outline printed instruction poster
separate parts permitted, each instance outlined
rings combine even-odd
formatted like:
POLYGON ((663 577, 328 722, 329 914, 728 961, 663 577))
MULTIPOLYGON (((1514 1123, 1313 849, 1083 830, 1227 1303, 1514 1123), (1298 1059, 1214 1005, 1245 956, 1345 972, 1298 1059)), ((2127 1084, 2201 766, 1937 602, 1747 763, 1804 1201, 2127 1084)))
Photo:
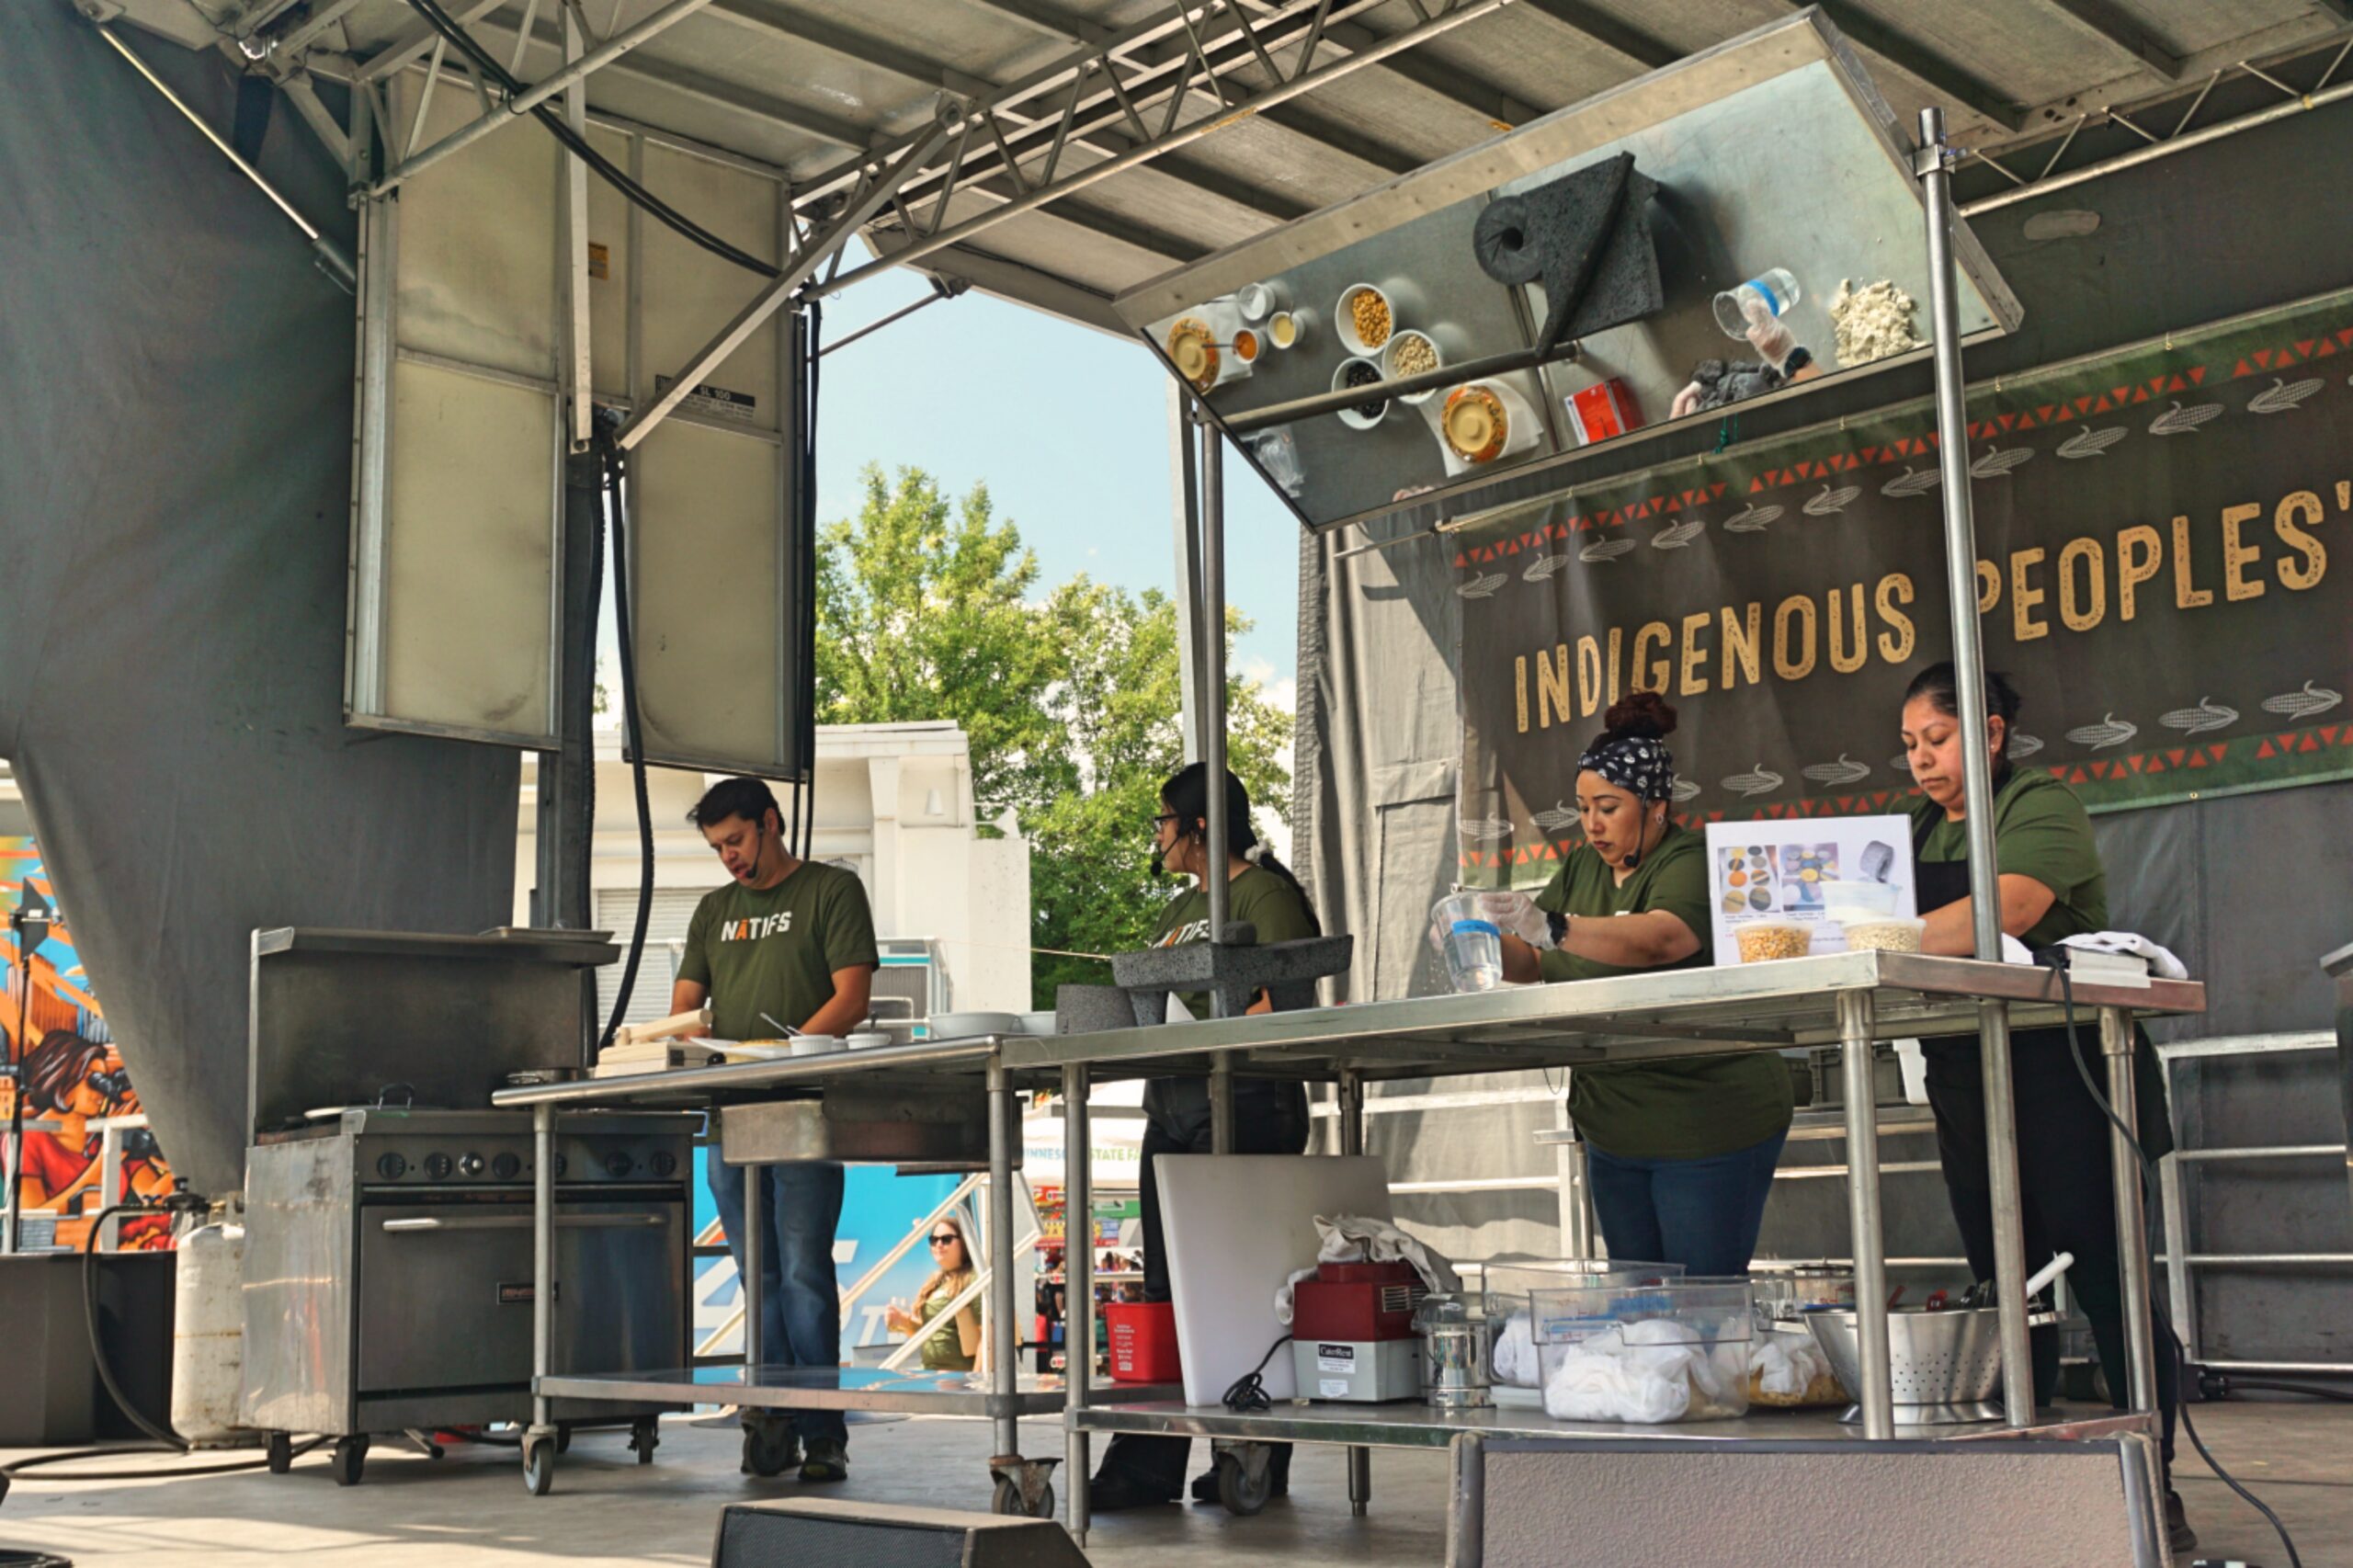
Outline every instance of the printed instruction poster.
POLYGON ((1794 922, 1809 930, 1811 955, 1847 950, 1842 928, 1825 918, 1827 883, 1858 882, 1889 886, 1894 890, 1893 914, 1908 917, 1916 914, 1909 817, 1887 815, 1711 824, 1706 832, 1715 949, 1720 964, 1741 961, 1736 930, 1742 926, 1767 921, 1794 922))

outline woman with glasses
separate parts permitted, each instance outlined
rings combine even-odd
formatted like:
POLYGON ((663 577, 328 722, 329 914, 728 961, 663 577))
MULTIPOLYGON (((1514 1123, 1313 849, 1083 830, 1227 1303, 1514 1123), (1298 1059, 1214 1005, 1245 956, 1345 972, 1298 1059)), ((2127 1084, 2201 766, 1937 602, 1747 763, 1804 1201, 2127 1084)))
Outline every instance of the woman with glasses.
POLYGON ((977 1299, 964 1305, 945 1322, 948 1307, 974 1283, 978 1271, 966 1243, 961 1220, 950 1214, 933 1225, 929 1244, 934 1269, 916 1294, 911 1307, 894 1300, 888 1308, 885 1321, 892 1333, 926 1335, 919 1353, 926 1370, 972 1372, 979 1367, 983 1341, 977 1299))
MULTIPOLYGON (((1265 848, 1251 824, 1249 795, 1230 771, 1225 778, 1227 842, 1222 848, 1229 877, 1231 923, 1251 925, 1260 946, 1320 936, 1320 924, 1297 877, 1265 848)), ((1167 1302, 1171 1296, 1154 1165, 1157 1155, 1212 1153, 1211 1117, 1206 1083, 1199 1076, 1152 1079, 1144 1091, 1146 1123, 1139 1159, 1144 1300, 1167 1302)), ((1211 865, 1207 817, 1209 782, 1206 767, 1196 762, 1166 781, 1154 824, 1154 865, 1193 881, 1165 907, 1151 940, 1156 948, 1200 942, 1210 937, 1206 881, 1211 865)), ((1123 1434, 1112 1438, 1088 1495, 1099 1514, 1176 1501, 1183 1483, 1190 1439, 1123 1434)), ((1302 1085, 1239 1078, 1233 1092, 1233 1153, 1301 1154, 1308 1142, 1307 1100, 1302 1085)), ((1273 1495, 1286 1494, 1290 1449, 1278 1446, 1268 1471, 1273 1495)), ((1178 996, 1195 1018, 1211 1016, 1205 992, 1178 996)), ((1207 1471, 1191 1488, 1196 1500, 1216 1501, 1215 1473, 1207 1471)), ((1272 1000, 1261 990, 1246 1011, 1269 1012, 1272 1000)))

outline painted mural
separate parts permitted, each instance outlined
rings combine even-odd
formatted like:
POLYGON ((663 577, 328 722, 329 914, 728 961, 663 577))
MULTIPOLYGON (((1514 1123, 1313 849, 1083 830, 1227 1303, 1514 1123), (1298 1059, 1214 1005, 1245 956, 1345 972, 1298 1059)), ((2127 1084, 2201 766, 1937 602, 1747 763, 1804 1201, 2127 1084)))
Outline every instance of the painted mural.
MULTIPOLYGON (((73 941, 67 912, 60 906, 31 838, 0 836, 0 899, 13 911, 31 889, 58 911, 55 923, 25 961, 13 929, 0 923, 0 960, 6 963, 6 990, 0 994, 0 1030, 16 1079, 0 1081, 0 1142, 5 1142, 12 1098, 22 1087, 25 1122, 21 1197, 28 1221, 54 1216, 53 1244, 77 1247, 106 1202, 163 1196, 171 1190, 172 1176, 151 1134, 140 1127, 117 1128, 123 1155, 113 1194, 103 1192, 101 1168, 107 1122, 142 1114, 142 1110, 73 941)), ((126 1250, 169 1247, 168 1221, 158 1215, 127 1220, 118 1229, 126 1250)), ((32 1244, 47 1225, 30 1224, 26 1240, 32 1244)))

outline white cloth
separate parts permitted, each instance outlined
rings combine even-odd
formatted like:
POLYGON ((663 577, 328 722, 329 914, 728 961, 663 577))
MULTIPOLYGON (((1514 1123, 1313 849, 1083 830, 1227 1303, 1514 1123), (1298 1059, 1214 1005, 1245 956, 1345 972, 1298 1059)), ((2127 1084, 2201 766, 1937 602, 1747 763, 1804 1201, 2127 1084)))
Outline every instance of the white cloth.
POLYGON ((1542 1387, 1541 1370, 1529 1313, 1521 1312, 1508 1316, 1491 1353, 1491 1373, 1495 1381, 1509 1386, 1532 1389, 1542 1387))
MULTIPOLYGON (((1449 1260, 1436 1254, 1389 1221, 1359 1216, 1318 1217, 1313 1217, 1319 1236, 1318 1263, 1403 1262, 1412 1265, 1427 1289, 1434 1293, 1457 1294, 1461 1290, 1460 1278, 1449 1260)), ((1315 1268, 1296 1270, 1277 1291, 1273 1308, 1279 1324, 1290 1325, 1293 1315, 1293 1288, 1299 1281, 1314 1277, 1315 1268)))
POLYGON ((2060 946, 2094 951, 2140 957, 2148 962, 2152 973, 2158 978, 2169 980, 2187 980, 2187 968, 2173 952, 2145 937, 2131 932, 2103 931, 2068 937, 2062 939, 2060 946))
POLYGON ((1546 1413, 1556 1419, 1658 1424, 1680 1420, 1689 1410, 1692 1388, 1688 1364, 1698 1358, 1696 1346, 1629 1343, 1629 1335, 1652 1325, 1641 1324, 1608 1330, 1560 1350, 1543 1381, 1542 1396, 1546 1413))
POLYGON ((1831 1375, 1828 1362, 1810 1335, 1770 1332, 1758 1333, 1750 1348, 1749 1366, 1764 1393, 1790 1398, 1802 1397, 1816 1379, 1831 1375))

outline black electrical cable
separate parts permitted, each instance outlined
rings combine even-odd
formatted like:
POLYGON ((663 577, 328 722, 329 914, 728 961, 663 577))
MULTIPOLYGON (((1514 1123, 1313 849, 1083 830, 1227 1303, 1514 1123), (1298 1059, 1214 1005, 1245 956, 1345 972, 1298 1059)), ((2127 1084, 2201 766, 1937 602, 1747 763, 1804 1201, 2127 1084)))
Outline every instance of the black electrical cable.
MULTIPOLYGON (((2162 1335, 2174 1359, 2177 1376, 2177 1418, 2201 1459, 2234 1493, 2262 1515, 2280 1540, 2292 1568, 2302 1568, 2302 1562, 2290 1531, 2278 1515, 2234 1477, 2213 1455, 2197 1430, 2187 1402, 2179 1399, 2179 1391, 2188 1383, 2188 1366, 2186 1349, 2169 1324, 2154 1312, 2151 1301, 2123 1302, 2123 1310, 2149 1312, 2154 1331, 2162 1335)), ((2148 1191, 2161 1187, 2159 1170, 2140 1143, 2134 1129, 2126 1125, 2096 1083, 2083 1057, 2077 1029, 2067 949, 2052 947, 2036 954, 2037 961, 2052 966, 2060 979, 2070 1057, 2086 1089, 2110 1125, 2125 1140, 2142 1169, 2148 1191)))
MULTIPOLYGON (((800 494, 799 566, 801 610, 800 642, 803 687, 813 694, 818 608, 816 602, 816 510, 817 446, 823 306, 813 298, 805 306, 803 430, 800 494)), ((801 819, 800 856, 814 856, 814 695, 800 722, 803 770, 797 792, 797 813, 801 819)))
MULTIPOLYGON (((692 243, 746 270, 771 279, 780 275, 779 268, 738 248, 672 208, 598 153, 544 102, 529 111, 562 143, 622 195, 692 243)), ((435 0, 408 0, 408 4, 431 28, 470 58, 485 80, 496 85, 510 102, 529 90, 464 30, 435 0)))
POLYGON ((1270 1410, 1271 1401, 1263 1385, 1263 1373, 1275 1354, 1283 1345, 1290 1343, 1294 1336, 1287 1334, 1273 1343, 1253 1370, 1235 1381, 1222 1394, 1222 1403, 1235 1415, 1270 1410))
POLYGON ((642 732, 636 667, 634 660, 624 458, 608 437, 599 437, 600 456, 607 480, 608 515, 612 533, 617 626, 625 739, 631 760, 641 848, 641 878, 633 931, 614 1005, 599 1043, 599 1054, 613 1042, 629 1008, 648 934, 655 861, 643 735, 642 732))

